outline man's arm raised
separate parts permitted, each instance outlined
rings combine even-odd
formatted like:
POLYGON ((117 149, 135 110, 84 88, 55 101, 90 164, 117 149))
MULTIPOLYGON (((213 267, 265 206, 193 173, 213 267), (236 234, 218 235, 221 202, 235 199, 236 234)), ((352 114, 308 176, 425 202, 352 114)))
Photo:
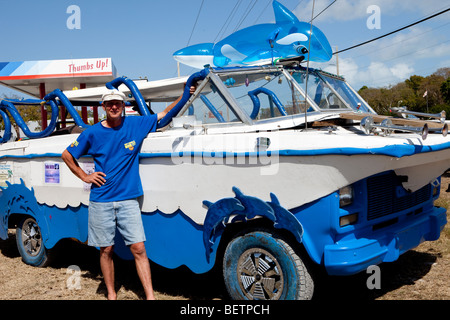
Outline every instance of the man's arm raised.
MULTIPOLYGON (((163 111, 158 113, 157 115, 157 119, 158 121, 165 117, 170 110, 175 107, 182 98, 183 94, 179 96, 179 98, 172 103, 163 111)), ((196 88, 196 86, 191 86, 190 89, 190 93, 191 95, 195 92, 196 88)))

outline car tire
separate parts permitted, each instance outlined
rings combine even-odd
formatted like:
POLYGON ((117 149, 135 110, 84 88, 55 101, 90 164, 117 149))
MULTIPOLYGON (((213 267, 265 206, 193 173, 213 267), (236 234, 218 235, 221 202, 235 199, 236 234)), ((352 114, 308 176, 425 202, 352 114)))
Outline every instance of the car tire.
POLYGON ((281 235, 274 231, 262 229, 263 230, 249 230, 241 232, 229 242, 224 254, 223 265, 223 273, 225 285, 231 298, 235 300, 308 300, 312 299, 314 288, 313 280, 307 268, 300 257, 293 248, 281 235))
POLYGON ((45 247, 40 228, 35 219, 31 217, 24 217, 20 222, 17 227, 16 232, 16 241, 18 249, 24 263, 34 266, 39 267, 44 267, 48 265, 49 261, 49 256, 48 251, 45 247))

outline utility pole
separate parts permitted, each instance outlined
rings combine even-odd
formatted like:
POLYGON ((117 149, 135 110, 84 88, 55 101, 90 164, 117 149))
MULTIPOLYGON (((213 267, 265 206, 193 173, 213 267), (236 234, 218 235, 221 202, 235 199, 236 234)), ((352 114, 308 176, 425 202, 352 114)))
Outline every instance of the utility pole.
POLYGON ((336 60, 337 74, 339 77, 339 65, 338 50, 338 46, 336 46, 336 54, 335 52, 336 60))

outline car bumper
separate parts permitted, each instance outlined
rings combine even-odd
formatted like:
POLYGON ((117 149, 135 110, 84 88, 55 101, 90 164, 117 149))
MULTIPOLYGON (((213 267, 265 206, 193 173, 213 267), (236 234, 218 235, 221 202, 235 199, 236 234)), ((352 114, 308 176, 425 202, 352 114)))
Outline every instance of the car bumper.
POLYGON ((422 215, 412 222, 409 221, 407 225, 399 223, 395 225, 373 234, 369 237, 339 242, 335 244, 325 246, 324 255, 324 264, 329 275, 349 275, 358 273, 365 270, 371 265, 375 265, 385 262, 389 262, 397 260, 400 255, 405 252, 416 247, 424 241, 433 241, 438 239, 440 234, 447 222, 446 209, 442 208, 434 207, 430 213, 422 215))

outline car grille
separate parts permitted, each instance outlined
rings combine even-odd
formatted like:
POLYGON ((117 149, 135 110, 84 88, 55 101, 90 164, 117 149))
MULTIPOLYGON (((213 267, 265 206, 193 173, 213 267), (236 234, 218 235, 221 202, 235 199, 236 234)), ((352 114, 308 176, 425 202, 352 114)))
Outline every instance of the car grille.
POLYGON ((367 179, 368 200, 368 214, 367 219, 371 220, 390 215, 416 206, 430 199, 431 195, 431 185, 429 184, 416 191, 416 192, 403 194, 397 197, 397 190, 402 187, 399 177, 392 171, 391 172, 371 177, 367 179))

